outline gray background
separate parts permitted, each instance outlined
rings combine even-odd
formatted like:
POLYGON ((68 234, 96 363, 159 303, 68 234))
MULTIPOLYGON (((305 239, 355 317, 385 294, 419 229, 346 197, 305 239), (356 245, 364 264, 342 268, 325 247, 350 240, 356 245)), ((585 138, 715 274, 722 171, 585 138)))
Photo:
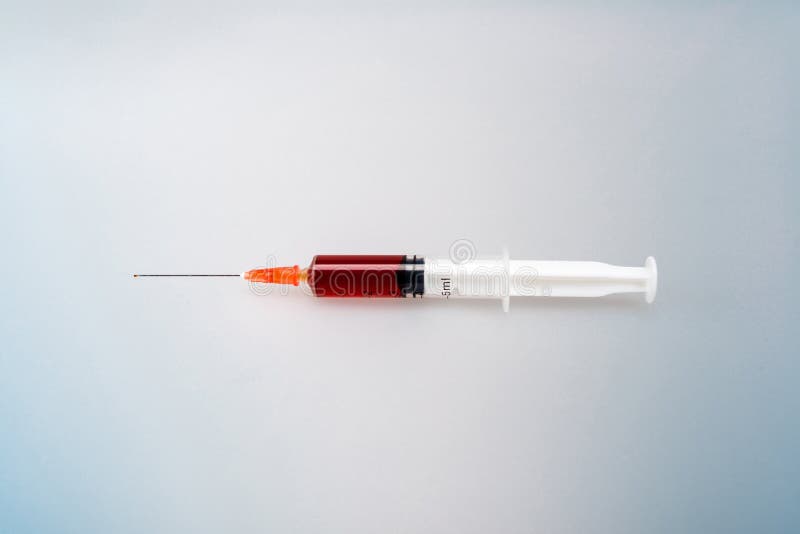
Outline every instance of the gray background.
POLYGON ((707 532, 800 531, 798 308, 798 115, 800 10, 787 4, 639 7, 418 4, 317 6, 67 2, 3 4, 0 19, 0 418, 0 531, 73 532, 707 532), (239 280, 132 280, 132 272, 238 272, 274 257, 281 263, 307 263, 314 253, 411 253, 444 256, 457 238, 471 239, 482 254, 497 254, 505 244, 517 259, 590 259, 637 266, 651 253, 660 263, 659 297, 652 307, 633 296, 594 300, 516 300, 506 316, 497 302, 321 301, 297 293, 256 296, 239 280))

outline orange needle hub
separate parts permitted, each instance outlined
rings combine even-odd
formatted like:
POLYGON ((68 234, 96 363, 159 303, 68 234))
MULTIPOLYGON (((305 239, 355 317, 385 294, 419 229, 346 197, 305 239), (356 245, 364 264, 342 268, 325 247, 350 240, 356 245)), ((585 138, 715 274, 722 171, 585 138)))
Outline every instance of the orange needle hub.
POLYGON ((262 283, 289 284, 298 286, 301 280, 305 278, 306 271, 300 269, 298 265, 288 267, 279 267, 259 269, 254 269, 243 273, 243 278, 248 281, 262 283))

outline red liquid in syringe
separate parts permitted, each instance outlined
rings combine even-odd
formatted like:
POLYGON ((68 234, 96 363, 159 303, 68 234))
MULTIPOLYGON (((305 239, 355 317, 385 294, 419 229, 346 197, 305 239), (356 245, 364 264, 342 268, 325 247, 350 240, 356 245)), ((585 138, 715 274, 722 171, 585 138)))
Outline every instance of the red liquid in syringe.
POLYGON ((320 297, 351 297, 398 298, 421 295, 423 291, 424 266, 423 259, 404 255, 316 255, 308 269, 307 282, 314 295, 320 297))

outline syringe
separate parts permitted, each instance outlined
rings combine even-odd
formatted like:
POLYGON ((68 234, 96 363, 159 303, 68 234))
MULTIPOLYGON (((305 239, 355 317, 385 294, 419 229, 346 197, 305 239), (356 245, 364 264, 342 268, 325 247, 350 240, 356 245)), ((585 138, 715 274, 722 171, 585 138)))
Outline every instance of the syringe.
POLYGON ((625 267, 590 261, 556 261, 510 260, 506 251, 501 257, 480 259, 428 258, 412 255, 316 255, 308 267, 290 266, 253 269, 239 274, 134 274, 133 277, 176 277, 180 276, 209 277, 217 276, 240 277, 252 283, 303 285, 316 297, 414 298, 418 297, 446 299, 471 298, 497 298, 502 300, 504 310, 508 310, 510 297, 525 296, 550 297, 598 297, 618 293, 643 293, 648 304, 654 301, 657 288, 657 269, 654 257, 648 257, 643 267, 625 267))

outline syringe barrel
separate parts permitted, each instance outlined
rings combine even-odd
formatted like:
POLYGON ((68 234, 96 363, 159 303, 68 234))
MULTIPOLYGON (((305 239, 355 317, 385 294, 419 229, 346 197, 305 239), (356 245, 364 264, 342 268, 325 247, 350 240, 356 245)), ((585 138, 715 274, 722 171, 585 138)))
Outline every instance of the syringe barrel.
POLYGON ((445 298, 497 298, 502 300, 504 310, 508 311, 510 296, 572 297, 598 297, 616 293, 644 293, 647 303, 655 299, 658 278, 655 259, 648 256, 643 267, 627 267, 589 261, 556 261, 510 260, 506 251, 501 258, 478 258, 459 261, 452 259, 427 259, 414 255, 316 255, 307 269, 301 270, 298 266, 255 269, 241 274, 249 282, 293 284, 306 283, 316 297, 363 298, 403 298, 423 296, 445 298))

